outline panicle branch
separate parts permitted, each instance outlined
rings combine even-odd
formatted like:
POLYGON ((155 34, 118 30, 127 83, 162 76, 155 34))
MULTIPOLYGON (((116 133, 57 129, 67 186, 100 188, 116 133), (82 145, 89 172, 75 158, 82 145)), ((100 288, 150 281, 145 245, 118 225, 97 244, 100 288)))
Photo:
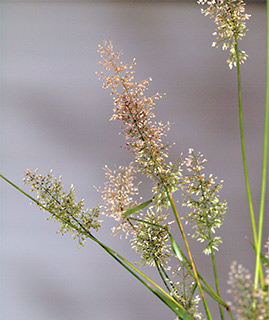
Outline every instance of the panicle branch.
POLYGON ((187 169, 187 174, 182 176, 182 184, 184 200, 181 205, 186 206, 192 210, 186 218, 188 223, 189 222, 193 223, 194 234, 191 236, 201 242, 208 241, 207 247, 203 250, 206 255, 211 253, 211 247, 216 250, 218 249, 218 245, 221 241, 221 238, 216 236, 212 237, 211 233, 215 233, 215 228, 220 228, 223 222, 223 217, 226 211, 227 207, 226 201, 220 202, 218 193, 222 187, 221 182, 216 184, 216 178, 213 178, 211 173, 208 177, 203 172, 206 159, 202 159, 202 154, 198 153, 196 156, 193 149, 189 149, 189 154, 185 161, 185 165, 187 169))
POLYGON ((99 216, 99 206, 91 210, 88 209, 84 210, 84 204, 83 199, 76 203, 76 199, 73 185, 71 185, 69 192, 64 191, 61 177, 58 179, 52 175, 52 169, 45 177, 40 174, 37 174, 37 168, 33 173, 28 169, 23 180, 24 184, 29 184, 31 187, 30 192, 37 191, 37 200, 42 206, 40 209, 46 208, 52 215, 47 219, 49 220, 53 218, 57 221, 63 223, 59 231, 63 234, 67 232, 71 232, 74 239, 77 238, 80 246, 82 247, 86 238, 85 233, 86 231, 91 232, 92 229, 98 231, 101 226, 100 224, 101 220, 97 220, 99 216))

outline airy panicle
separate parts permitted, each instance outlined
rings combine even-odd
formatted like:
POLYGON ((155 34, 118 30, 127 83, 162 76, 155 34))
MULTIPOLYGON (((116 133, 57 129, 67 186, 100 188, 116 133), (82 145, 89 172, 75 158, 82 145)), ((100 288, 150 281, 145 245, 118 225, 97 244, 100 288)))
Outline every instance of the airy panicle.
POLYGON ((124 218, 121 214, 129 208, 136 205, 138 203, 133 199, 138 193, 138 187, 139 183, 137 184, 134 183, 136 170, 131 162, 127 167, 120 166, 114 170, 109 169, 108 166, 104 166, 105 174, 107 180, 105 183, 103 188, 96 188, 101 194, 103 206, 103 214, 113 218, 118 222, 117 226, 112 228, 112 231, 115 235, 119 232, 124 232, 127 238, 130 231, 132 231, 132 225, 128 218, 124 218))
POLYGON ((99 216, 99 206, 89 211, 89 209, 84 210, 84 204, 83 199, 76 203, 76 199, 73 185, 71 185, 69 192, 64 191, 61 177, 55 178, 52 174, 52 169, 45 177, 37 173, 37 168, 33 173, 28 169, 23 180, 25 185, 30 183, 31 187, 30 191, 37 191, 37 198, 39 208, 49 211, 52 215, 47 220, 54 219, 62 224, 60 231, 63 234, 70 231, 73 235, 73 238, 77 238, 80 246, 82 246, 87 236, 87 232, 91 233, 92 229, 99 231, 101 221, 97 220, 99 216))
POLYGON ((104 80, 103 88, 110 88, 114 101, 114 113, 110 120, 122 120, 122 131, 127 141, 126 148, 134 153, 136 163, 139 171, 145 174, 155 182, 154 192, 157 206, 168 205, 167 200, 167 190, 173 192, 177 187, 180 174, 180 169, 178 163, 174 165, 172 163, 166 164, 165 160, 168 156, 168 149, 171 145, 162 143, 162 138, 170 128, 169 122, 165 125, 161 122, 152 121, 155 116, 153 111, 156 100, 160 99, 162 96, 158 93, 150 97, 146 97, 145 94, 151 80, 143 80, 139 82, 134 82, 134 73, 135 59, 130 63, 125 64, 121 61, 122 51, 118 53, 114 51, 114 48, 111 42, 104 41, 103 45, 99 45, 99 50, 102 60, 99 64, 104 67, 107 71, 113 73, 110 75, 105 75, 102 71, 99 75, 99 78, 104 80))
MULTIPOLYGON (((222 46, 223 51, 229 49, 230 53, 229 57, 227 61, 231 70, 233 66, 236 66, 236 51, 235 47, 237 42, 237 40, 241 40, 245 35, 247 30, 245 22, 250 18, 250 15, 245 13, 245 4, 243 0, 197 0, 198 4, 207 5, 207 8, 200 10, 205 16, 209 15, 211 19, 213 18, 217 26, 215 32, 212 34, 216 36, 216 41, 211 45, 217 47, 222 46)), ((238 50, 239 58, 239 63, 243 63, 247 59, 247 55, 245 51, 238 50)))
POLYGON ((211 247, 216 250, 218 249, 218 245, 221 241, 221 238, 213 235, 216 229, 221 227, 223 221, 223 217, 226 211, 227 207, 226 201, 220 202, 218 194, 222 186, 221 183, 216 183, 216 178, 213 178, 211 173, 207 178, 203 171, 206 160, 202 158, 202 154, 198 153, 197 156, 192 149, 189 149, 189 154, 185 161, 187 173, 182 176, 182 184, 184 200, 183 200, 182 205, 187 207, 191 210, 186 218, 188 222, 192 223, 194 232, 191 236, 201 242, 207 241, 207 247, 203 250, 205 254, 211 254, 211 247))

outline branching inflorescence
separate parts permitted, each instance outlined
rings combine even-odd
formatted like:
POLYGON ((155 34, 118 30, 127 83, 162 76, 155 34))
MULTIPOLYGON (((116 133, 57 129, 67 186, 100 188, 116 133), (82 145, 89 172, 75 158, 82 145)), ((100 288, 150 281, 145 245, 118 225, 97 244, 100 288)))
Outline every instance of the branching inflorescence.
MULTIPOLYGON (((148 88, 151 79, 134 82, 134 73, 135 59, 130 63, 124 64, 121 59, 123 52, 116 52, 111 42, 103 41, 98 50, 103 60, 99 63, 108 73, 101 72, 98 77, 104 81, 103 87, 110 90, 114 100, 114 112, 110 120, 121 120, 121 132, 126 138, 126 149, 133 153, 135 161, 127 166, 120 166, 112 170, 105 166, 106 181, 103 187, 95 188, 101 193, 102 205, 90 210, 84 210, 83 200, 77 202, 72 184, 68 193, 64 191, 61 178, 57 179, 50 173, 45 176, 27 170, 23 183, 31 185, 31 191, 37 191, 37 200, 30 197, 40 208, 49 211, 51 215, 49 219, 53 218, 62 224, 60 231, 63 234, 70 231, 82 246, 87 237, 95 241, 115 259, 144 284, 174 311, 179 319, 199 320, 203 317, 198 311, 198 301, 202 298, 208 320, 212 319, 204 294, 206 292, 219 303, 221 320, 224 320, 223 306, 230 313, 231 319, 234 319, 228 304, 221 299, 214 252, 222 241, 220 237, 215 235, 216 229, 221 227, 227 207, 226 201, 220 201, 219 192, 222 187, 222 181, 217 183, 217 178, 204 173, 204 166, 206 161, 200 153, 196 154, 191 148, 187 157, 182 161, 182 154, 176 163, 167 162, 169 149, 171 145, 162 141, 170 128, 170 124, 154 121, 155 116, 154 111, 155 101, 163 97, 159 93, 147 98, 145 92, 148 88), (154 282, 116 252, 108 247, 92 235, 92 230, 98 230, 101 226, 98 219, 101 209, 103 214, 116 219, 117 225, 112 228, 113 234, 124 233, 126 237, 131 234, 131 246, 140 256, 140 265, 155 266, 167 291, 166 292, 157 285, 159 291, 155 291, 138 276, 141 275, 153 284, 154 282), (182 190, 182 205, 190 209, 185 222, 192 224, 193 232, 191 236, 201 242, 207 242, 203 252, 211 256, 216 288, 216 293, 197 271, 172 195, 177 190, 182 190), (140 182, 135 183, 136 176, 139 171, 153 181, 152 198, 141 204, 138 187, 140 182), (174 222, 169 220, 169 213, 165 212, 170 205, 182 235, 189 258, 183 252, 170 233, 170 225, 174 222), (173 269, 170 264, 172 258, 176 259, 177 267, 173 269), (174 280, 172 276, 181 276, 179 281, 174 280), (200 296, 194 294, 198 286, 200 296)), ((230 69, 247 59, 246 52, 238 50, 238 42, 246 33, 245 21, 251 16, 245 13, 245 3, 241 0, 197 0, 199 4, 208 6, 201 11, 214 19, 217 26, 215 33, 217 39, 212 45, 231 50, 228 61, 230 69)), ((234 295, 234 303, 231 307, 237 314, 239 320, 248 320, 252 319, 263 320, 268 316, 268 297, 264 288, 253 285, 248 270, 233 262, 229 276, 230 293, 234 295)), ((265 258, 267 270, 266 285, 269 286, 268 273, 268 254, 265 258)))
POLYGON ((107 180, 105 183, 103 188, 100 187, 96 189, 101 193, 103 206, 102 210, 103 214, 113 218, 118 222, 117 226, 112 228, 112 232, 115 234, 119 232, 125 233, 126 237, 127 237, 130 231, 134 231, 132 224, 128 218, 121 215, 128 209, 136 205, 137 201, 133 198, 138 195, 138 187, 139 183, 137 184, 134 183, 135 176, 136 170, 131 162, 127 167, 120 166, 114 170, 109 169, 108 166, 105 166, 105 173, 107 180))
POLYGON ((101 220, 97 220, 99 216, 99 206, 91 210, 88 209, 84 210, 84 204, 83 199, 76 203, 76 199, 73 185, 71 185, 69 192, 64 191, 61 177, 58 179, 52 175, 52 171, 45 176, 38 174, 36 169, 33 173, 28 169, 26 172, 24 180, 24 184, 30 184, 31 188, 30 191, 37 191, 37 199, 39 208, 49 211, 51 215, 48 219, 55 219, 55 221, 61 222, 62 225, 59 231, 63 234, 67 232, 72 232, 74 239, 78 237, 79 245, 82 246, 87 236, 85 233, 90 232, 93 230, 98 231, 101 226, 100 224, 101 220))
POLYGON ((203 171, 206 160, 202 158, 202 154, 198 153, 196 156, 192 148, 189 151, 189 156, 185 159, 185 163, 187 174, 182 177, 183 198, 184 197, 182 204, 192 210, 187 217, 187 222, 191 222, 193 225, 194 232, 191 236, 202 242, 207 241, 207 247, 203 250, 205 254, 211 254, 211 248, 218 249, 218 245, 221 241, 221 238, 216 236, 212 237, 216 229, 221 227, 223 221, 223 217, 226 211, 227 207, 226 201, 219 201, 219 192, 222 186, 221 183, 216 183, 216 178, 213 178, 211 173, 207 178, 203 171))
POLYGON ((111 42, 104 41, 103 45, 99 45, 99 52, 103 60, 99 64, 112 73, 111 77, 101 72, 99 78, 104 80, 103 88, 110 88, 114 101, 114 113, 111 118, 111 120, 117 119, 122 121, 122 131, 127 141, 126 148, 134 154, 138 170, 152 179, 155 183, 153 190, 157 207, 160 209, 163 205, 168 206, 167 195, 167 190, 174 192, 178 187, 178 180, 180 176, 180 168, 179 163, 174 164, 170 163, 168 164, 164 161, 168 156, 168 152, 169 144, 162 143, 162 136, 165 136, 170 127, 169 121, 165 126, 162 122, 153 122, 155 115, 153 112, 155 101, 163 97, 158 93, 151 97, 146 97, 145 93, 151 80, 143 80, 139 82, 134 82, 134 73, 135 59, 130 63, 124 64, 120 59, 123 53, 122 52, 115 52, 111 42))
MULTIPOLYGON (((229 49, 230 53, 229 57, 227 61, 231 70, 232 66, 236 66, 236 52, 237 40, 241 40, 245 35, 247 30, 246 28, 245 21, 249 19, 250 15, 245 13, 245 3, 241 0, 197 0, 198 4, 207 5, 207 8, 203 9, 202 7, 201 11, 205 16, 209 15, 214 20, 217 25, 216 31, 212 34, 216 36, 216 41, 213 42, 212 46, 217 47, 221 46, 223 50, 229 49)), ((239 58, 239 63, 243 63, 247 59, 247 55, 245 51, 238 50, 239 58)))

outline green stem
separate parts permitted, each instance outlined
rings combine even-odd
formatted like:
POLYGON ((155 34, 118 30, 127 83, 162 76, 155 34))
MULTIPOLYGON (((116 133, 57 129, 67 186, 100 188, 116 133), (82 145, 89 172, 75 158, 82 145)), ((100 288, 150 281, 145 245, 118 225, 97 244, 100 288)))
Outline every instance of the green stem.
MULTIPOLYGON (((191 262, 193 271, 198 285, 201 296, 207 316, 208 316, 208 320, 213 320, 203 292, 197 272, 195 264, 190 250, 184 230, 177 210, 172 196, 169 191, 167 186, 163 179, 162 171, 158 164, 153 156, 151 148, 147 144, 147 142, 140 129, 135 118, 130 109, 129 105, 127 105, 128 110, 136 128, 140 135, 142 140, 146 145, 150 152, 150 158, 154 163, 156 167, 159 178, 164 188, 171 206, 173 212, 180 230, 191 262)), ((131 96, 128 89, 123 80, 113 60, 111 58, 111 64, 114 68, 129 99, 129 103, 133 103, 131 99, 131 96)))
POLYGON ((141 276, 144 278, 160 291, 177 305, 180 309, 185 310, 178 302, 167 293, 157 284, 129 262, 119 254, 115 251, 104 244, 91 234, 75 217, 71 215, 72 219, 80 226, 80 228, 74 224, 67 220, 61 216, 56 214, 30 195, 24 191, 1 174, 0 173, 0 177, 11 185, 43 209, 47 211, 60 220, 69 225, 73 228, 79 232, 83 234, 100 245, 104 249, 114 258, 130 272, 140 281, 148 288, 154 293, 153 289, 149 285, 130 269, 131 268, 137 272, 141 276), (126 267, 127 264, 130 268, 126 267))
POLYGON ((244 133, 243 122, 242 104, 241 85, 240 67, 239 58, 239 54, 238 47, 237 38, 235 38, 235 44, 236 58, 237 62, 236 64, 237 68, 238 90, 239 115, 240 121, 240 128, 241 146, 243 162, 243 167, 244 171, 245 181, 247 193, 249 205, 251 219, 253 234, 254 242, 256 248, 257 245, 257 235, 256 228, 255 219, 252 200, 249 183, 247 165, 245 151, 244 133))
MULTIPOLYGON (((206 226, 208 235, 208 239, 211 253, 211 258, 214 276, 216 289, 218 295, 220 296, 219 284, 218 281, 217 270, 216 266, 214 250, 212 246, 212 239, 211 232, 209 224, 208 216, 208 212, 205 204, 204 203, 204 208, 206 211, 206 226)), ((202 203, 207 202, 207 199, 204 190, 203 186, 203 182, 200 180, 199 179, 199 184, 201 189, 202 197, 203 200, 202 203)), ((219 303, 219 308, 221 320, 224 320, 224 316, 222 308, 222 307, 219 303)), ((192 151, 192 155, 197 166, 198 166, 198 163, 196 155, 192 151)), ((198 170, 198 175, 201 176, 202 176, 200 170, 198 170)))
MULTIPOLYGON (((238 98, 239 108, 240 128, 241 144, 243 163, 243 167, 244 171, 246 188, 247 192, 249 207, 253 234, 254 243, 256 250, 258 246, 257 235, 255 219, 253 207, 252 200, 249 183, 247 165, 245 151, 244 133, 243 124, 242 102, 241 87, 240 65, 239 56, 239 52, 237 38, 236 36, 234 39, 235 40, 236 62, 237 69, 238 89, 238 98)), ((261 283, 264 283, 263 276, 263 271, 259 262, 258 264, 258 271, 259 269, 261 283)))
MULTIPOLYGON (((202 285, 203 290, 209 295, 216 301, 224 307, 228 312, 232 320, 233 319, 234 319, 233 315, 230 309, 230 308, 225 301, 221 299, 220 295, 215 292, 201 275, 198 272, 198 276, 201 281, 202 281, 204 285, 202 285)), ((180 259, 179 259, 187 269, 192 276, 194 278, 195 278, 194 274, 191 268, 192 268, 191 263, 183 252, 184 251, 180 250, 180 254, 181 254, 184 260, 180 259)), ((161 225, 153 223, 140 219, 129 217, 130 220, 141 222, 147 224, 158 227, 163 228, 168 234, 171 240, 173 238, 171 234, 168 230, 166 226, 161 225)))
MULTIPOLYGON (((215 260, 215 256, 214 251, 212 247, 212 245, 210 245, 211 253, 211 257, 212 263, 214 274, 216 289, 218 295, 220 296, 220 292, 219 288, 217 272, 215 260)), ((223 311, 221 305, 219 305, 219 308, 221 319, 224 320, 224 316, 223 311)), ((211 234, 210 236, 210 242, 211 240, 211 234)))
MULTIPOLYGON (((263 225, 264 209, 266 190, 267 163, 268 143, 268 133, 269 101, 269 0, 267 0, 267 64, 266 87, 266 97, 265 108, 264 131, 264 135, 263 158, 262 177, 261 190, 260 205, 259 218, 258 241, 256 248, 256 262, 255 277, 254 284, 257 289, 258 283, 258 271, 262 269, 260 257, 261 248, 263 225)), ((264 283, 263 278, 260 278, 262 288, 264 287, 264 283)))
POLYGON ((168 196, 171 206, 173 212, 177 222, 183 238, 183 239, 189 256, 195 280, 196 278, 197 283, 201 296, 204 306, 208 319, 208 320, 212 320, 212 317, 208 306, 205 298, 198 274, 192 255, 188 244, 187 240, 181 221, 177 210, 173 199, 169 192, 167 192, 168 194, 168 196))
POLYGON ((171 295, 171 291, 162 273, 160 268, 159 263, 156 259, 155 257, 154 261, 157 268, 159 274, 168 292, 170 292, 171 295))

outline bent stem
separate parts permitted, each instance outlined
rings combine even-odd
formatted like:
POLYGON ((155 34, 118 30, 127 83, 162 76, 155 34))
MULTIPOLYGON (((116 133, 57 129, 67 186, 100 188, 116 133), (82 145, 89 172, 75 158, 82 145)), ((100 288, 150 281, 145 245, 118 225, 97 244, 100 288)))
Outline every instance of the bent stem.
MULTIPOLYGON (((242 103, 241 86, 240 65, 239 58, 239 54, 237 38, 238 37, 234 37, 235 41, 236 61, 237 72, 238 86, 238 100, 239 108, 240 128, 241 146, 243 162, 243 166, 247 193, 250 213, 252 228, 255 247, 257 251, 258 245, 256 226, 252 200, 250 188, 249 183, 247 165, 245 151, 244 133, 243 124, 242 103)), ((258 263, 256 267, 256 271, 260 273, 260 279, 262 287, 263 287, 264 283, 263 272, 258 254, 258 251, 257 254, 256 252, 257 256, 258 263)))

